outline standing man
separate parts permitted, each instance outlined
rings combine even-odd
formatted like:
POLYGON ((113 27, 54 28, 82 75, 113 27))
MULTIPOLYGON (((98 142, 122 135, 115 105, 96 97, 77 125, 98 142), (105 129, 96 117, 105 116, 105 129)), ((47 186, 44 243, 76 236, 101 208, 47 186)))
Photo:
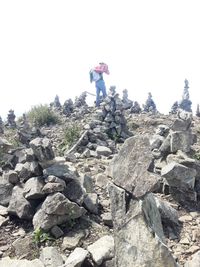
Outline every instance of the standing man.
POLYGON ((103 73, 110 74, 108 69, 108 65, 102 62, 100 64, 90 71, 91 78, 91 82, 94 81, 95 81, 96 93, 96 106, 98 107, 100 104, 100 91, 102 94, 104 99, 107 96, 105 83, 103 79, 103 73))

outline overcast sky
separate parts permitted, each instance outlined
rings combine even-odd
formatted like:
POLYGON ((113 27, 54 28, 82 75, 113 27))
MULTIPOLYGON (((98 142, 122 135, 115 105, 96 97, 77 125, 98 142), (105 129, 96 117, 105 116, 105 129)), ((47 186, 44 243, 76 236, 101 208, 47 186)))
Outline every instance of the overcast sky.
POLYGON ((100 61, 104 61, 109 65, 110 75, 105 77, 107 88, 111 85, 116 85, 117 90, 120 94, 124 88, 128 89, 130 99, 136 100, 142 105, 147 98, 148 92, 150 91, 159 111, 163 113, 168 113, 173 103, 177 100, 181 100, 184 86, 184 80, 188 78, 190 98, 193 103, 192 108, 195 113, 197 103, 200 103, 200 40, 199 35, 200 29, 199 0, 87 0, 0 0, 0 116, 5 119, 9 109, 13 108, 17 116, 29 110, 33 106, 52 102, 57 94, 62 105, 67 98, 74 98, 86 90, 95 94, 95 86, 89 82, 89 70, 100 61))

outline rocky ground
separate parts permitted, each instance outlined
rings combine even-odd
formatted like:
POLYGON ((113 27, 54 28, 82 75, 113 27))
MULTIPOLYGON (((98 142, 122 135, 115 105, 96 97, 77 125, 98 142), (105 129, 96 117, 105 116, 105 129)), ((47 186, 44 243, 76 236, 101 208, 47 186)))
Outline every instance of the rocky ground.
MULTIPOLYGON (((64 261, 77 246, 87 250, 88 246, 93 244, 103 236, 113 236, 113 224, 111 214, 110 199, 108 189, 108 184, 114 180, 109 175, 109 167, 114 155, 117 154, 123 144, 122 142, 114 144, 115 148, 111 153, 106 154, 106 150, 100 154, 78 153, 75 158, 67 157, 65 153, 63 155, 58 147, 63 138, 63 125, 67 125, 75 121, 82 127, 82 131, 88 129, 88 125, 93 121, 93 115, 98 111, 94 108, 89 108, 87 112, 83 116, 77 113, 77 116, 66 117, 62 117, 62 124, 48 127, 40 129, 43 136, 47 137, 51 140, 53 149, 56 157, 59 158, 59 162, 63 160, 81 175, 86 175, 92 178, 93 185, 93 189, 98 199, 98 204, 94 201, 93 209, 97 208, 97 212, 87 208, 87 212, 81 216, 59 225, 59 227, 62 232, 61 237, 52 239, 46 235, 46 239, 37 241, 34 232, 34 226, 31 220, 21 219, 15 214, 13 215, 8 212, 6 205, 0 205, 0 256, 3 258, 7 256, 11 258, 34 260, 39 257, 42 248, 49 247, 56 247, 64 261)), ((196 205, 188 203, 182 204, 178 202, 168 193, 165 194, 159 191, 153 193, 157 198, 168 202, 175 209, 178 219, 176 224, 166 220, 162 220, 167 245, 169 249, 179 265, 183 266, 196 252, 200 250, 200 207, 198 198, 196 205)), ((127 111, 126 118, 129 131, 134 135, 153 135, 159 125, 166 125, 170 127, 175 118, 175 115, 147 114, 131 114, 127 111)), ((192 131, 197 135, 197 142, 191 147, 197 156, 200 150, 200 126, 198 118, 194 118, 193 121, 192 131)), ((68 265, 71 266, 80 266, 84 267, 91 266, 114 266, 110 256, 102 263, 98 263, 94 261, 90 254, 82 265, 68 265)), ((60 265, 44 265, 47 266, 62 266, 60 265)), ((102 145, 102 139, 97 145, 102 145)), ((106 140, 110 145, 112 140, 106 140)), ((6 133, 0 137, 6 137, 6 133)), ((113 144, 109 148, 113 148, 113 144)))

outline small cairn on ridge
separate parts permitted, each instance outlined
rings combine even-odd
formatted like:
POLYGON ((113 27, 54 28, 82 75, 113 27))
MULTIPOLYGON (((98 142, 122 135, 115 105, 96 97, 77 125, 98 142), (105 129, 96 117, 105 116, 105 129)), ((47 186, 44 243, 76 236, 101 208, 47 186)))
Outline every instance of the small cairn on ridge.
POLYGON ((179 108, 180 108, 188 112, 192 112, 192 111, 191 107, 192 103, 189 98, 190 98, 189 95, 189 87, 188 85, 189 83, 187 79, 185 79, 185 85, 182 97, 182 99, 179 104, 179 108))
POLYGON ((4 132, 4 126, 1 116, 0 117, 0 134, 3 134, 4 132))
POLYGON ((14 110, 10 109, 12 110, 9 110, 9 112, 7 116, 7 123, 8 127, 12 128, 16 128, 16 124, 15 119, 16 117, 14 113, 14 110))
POLYGON ((148 97, 146 101, 146 102, 143 107, 144 111, 145 112, 149 113, 156 114, 157 112, 156 106, 152 98, 152 95, 149 91, 148 96, 148 97))
POLYGON ((129 90, 125 89, 123 91, 122 101, 123 103, 123 107, 125 110, 130 109, 133 105, 133 101, 128 99, 128 91, 129 90))
POLYGON ((83 92, 80 96, 75 98, 75 100, 74 107, 77 108, 84 106, 87 106, 86 100, 87 94, 86 92, 83 92))
POLYGON ((49 105, 56 110, 60 110, 62 106, 61 105, 59 98, 59 97, 60 96, 56 95, 54 101, 49 105))
POLYGON ((200 115, 199 104, 197 104, 196 115, 198 117, 200 117, 200 115))
POLYGON ((139 114, 143 111, 142 110, 138 102, 136 101, 134 101, 133 105, 130 110, 130 112, 135 114, 139 114))
POLYGON ((177 114, 179 105, 178 106, 178 101, 175 101, 171 108, 170 114, 177 114))
POLYGON ((72 99, 69 99, 65 101, 63 105, 63 112, 68 118, 70 116, 74 109, 73 103, 72 99))
POLYGON ((123 101, 119 98, 119 94, 115 92, 117 91, 115 86, 111 86, 109 90, 108 95, 104 100, 104 101, 101 105, 102 110, 99 115, 100 115, 100 120, 104 123, 107 130, 106 131, 109 137, 116 139, 117 138, 118 139, 123 138, 121 139, 125 139, 130 136, 129 135, 124 114, 124 106, 123 101))

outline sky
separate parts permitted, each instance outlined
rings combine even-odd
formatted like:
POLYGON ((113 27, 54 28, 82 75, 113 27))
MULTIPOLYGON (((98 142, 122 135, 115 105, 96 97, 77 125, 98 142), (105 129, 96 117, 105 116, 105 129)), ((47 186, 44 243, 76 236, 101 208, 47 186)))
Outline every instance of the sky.
MULTIPOLYGON (((25 112, 29 111, 33 106, 41 104, 50 104, 58 94, 61 103, 70 98, 74 99, 85 91, 95 94, 95 85, 89 81, 89 70, 100 62, 105 62, 109 65, 110 75, 104 75, 107 89, 112 85, 116 85, 116 90, 121 94, 124 89, 128 89, 129 99, 137 101, 142 105, 147 100, 148 92, 152 93, 153 99, 159 111, 166 114, 170 111, 172 104, 182 98, 185 78, 189 81, 189 92, 194 114, 197 106, 200 102, 200 40, 199 35, 200 29, 199 0, 60 0, 0 0, 0 116, 5 120, 10 109, 14 110, 16 116, 21 116, 25 112)), ((91 95, 88 99, 92 104, 95 98, 91 95)))

